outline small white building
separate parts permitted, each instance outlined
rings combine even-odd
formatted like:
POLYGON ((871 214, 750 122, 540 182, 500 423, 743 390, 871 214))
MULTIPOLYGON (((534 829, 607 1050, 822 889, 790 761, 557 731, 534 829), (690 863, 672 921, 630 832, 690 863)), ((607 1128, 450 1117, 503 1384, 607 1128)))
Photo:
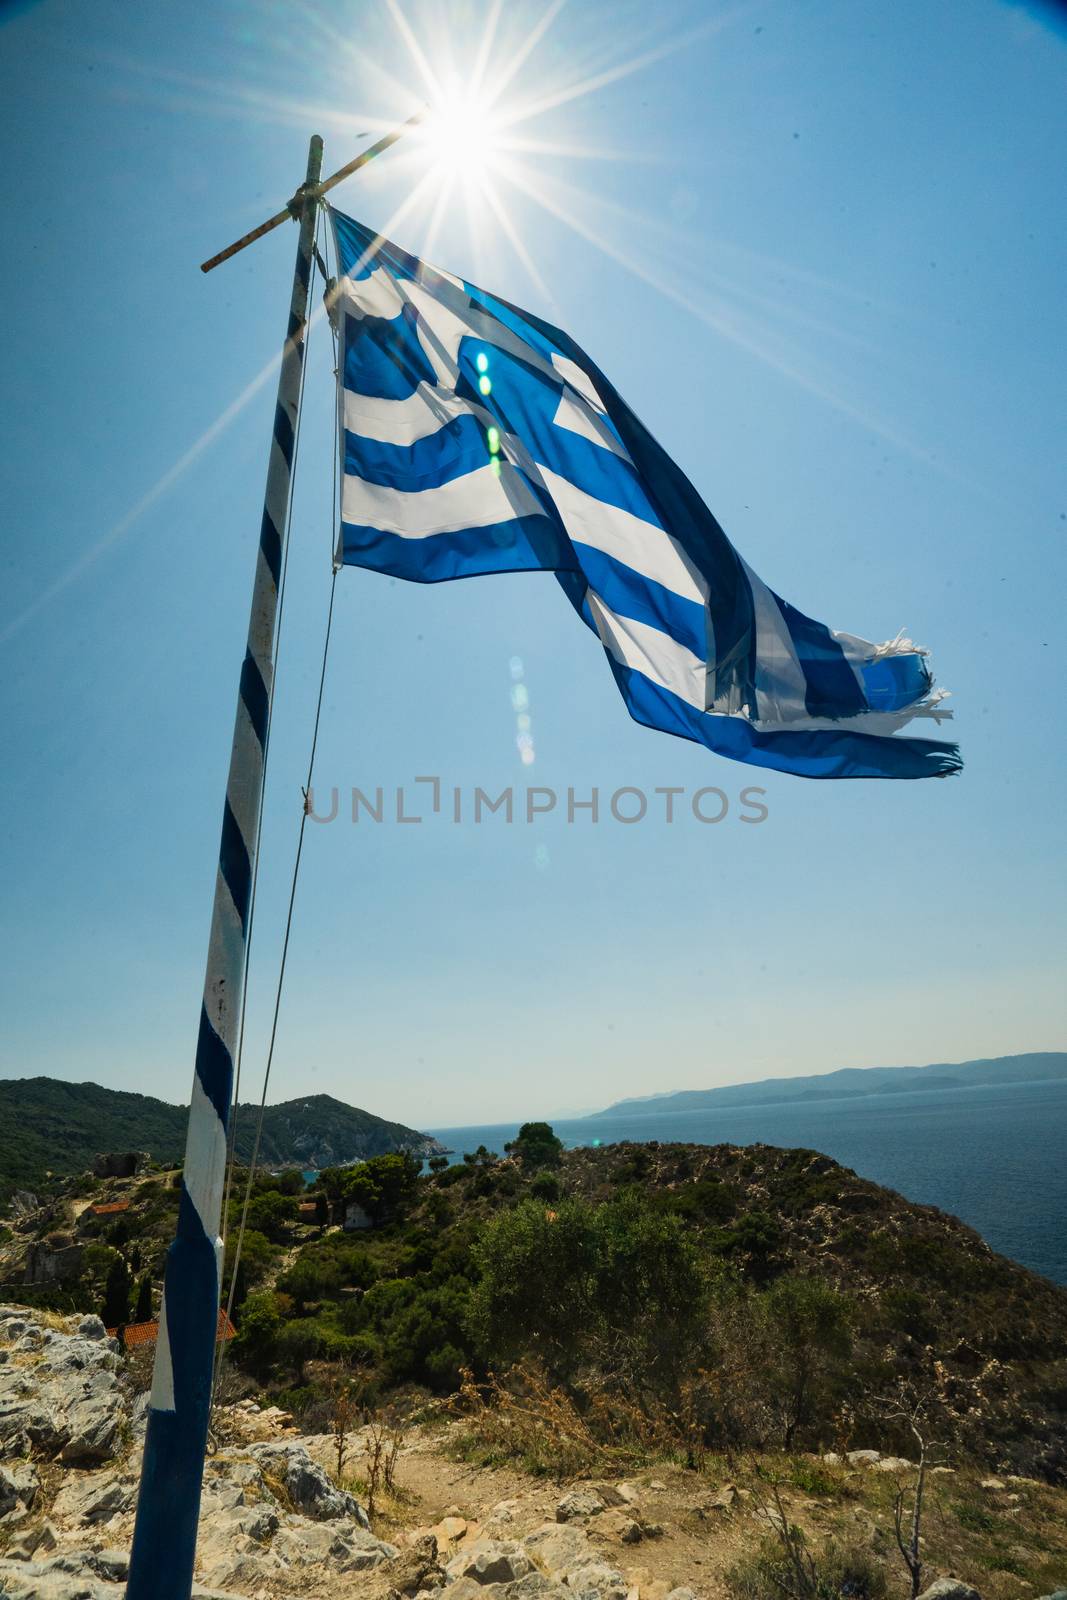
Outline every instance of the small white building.
POLYGON ((345 1204, 343 1231, 350 1232, 373 1228, 373 1221, 361 1204, 354 1200, 348 1200, 345 1204))

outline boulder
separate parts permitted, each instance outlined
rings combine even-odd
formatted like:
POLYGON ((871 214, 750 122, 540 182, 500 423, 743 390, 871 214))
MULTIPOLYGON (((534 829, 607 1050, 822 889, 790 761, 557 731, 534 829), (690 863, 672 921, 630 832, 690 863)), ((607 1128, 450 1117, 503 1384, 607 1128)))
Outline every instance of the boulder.
POLYGON ((533 1570, 533 1562, 521 1545, 513 1542, 482 1541, 455 1556, 447 1568, 448 1575, 453 1578, 466 1577, 481 1585, 515 1583, 533 1570))
POLYGON ((598 1525, 598 1531, 623 1543, 631 1544, 640 1542, 644 1535, 641 1523, 622 1509, 613 1509, 604 1513, 598 1525))
POLYGON ((452 1515, 446 1515, 432 1528, 431 1532, 436 1541, 449 1544, 455 1544, 466 1535, 470 1526, 464 1517, 452 1515))
POLYGON ((407 1600, 424 1590, 439 1588, 446 1582, 446 1574, 438 1559, 438 1543, 433 1533, 426 1533, 419 1538, 395 1560, 390 1571, 391 1588, 386 1600, 407 1600))
POLYGON ((556 1506, 555 1513, 557 1522, 564 1523, 581 1518, 597 1515, 605 1509, 604 1501, 596 1490, 583 1489, 571 1492, 564 1496, 556 1506))
POLYGON ((855 1466, 872 1466, 881 1459, 881 1452, 871 1449, 861 1449, 848 1452, 846 1458, 849 1464, 855 1466))
POLYGON ((727 1483, 721 1487, 717 1493, 709 1499, 702 1502, 694 1508, 698 1516, 706 1517, 710 1514, 728 1512, 735 1507, 739 1499, 739 1492, 733 1483, 727 1483))
POLYGON ((919 1600, 982 1600, 977 1591, 962 1581, 951 1577, 941 1577, 928 1586, 919 1597, 919 1600))
POLYGON ((352 1495, 334 1485, 322 1467, 312 1460, 305 1446, 294 1441, 258 1443, 250 1447, 250 1452, 267 1472, 280 1480, 293 1505, 306 1516, 316 1521, 327 1521, 346 1517, 352 1518, 366 1531, 370 1526, 366 1511, 352 1495))
POLYGON ((596 1561, 569 1573, 566 1579, 568 1589, 581 1600, 627 1600, 630 1587, 620 1571, 601 1561, 596 1561))
MULTIPOLYGON (((573 1593, 563 1585, 535 1570, 508 1586, 507 1600, 573 1600, 573 1593)), ((483 1591, 479 1600, 485 1600, 485 1591, 483 1591)))
POLYGON ((397 1557, 398 1551, 395 1546, 379 1539, 354 1522, 318 1522, 305 1518, 289 1516, 285 1518, 272 1540, 271 1553, 286 1566, 324 1567, 331 1572, 352 1573, 371 1570, 397 1557))
POLYGON ((552 1575, 563 1574, 599 1560, 598 1554, 585 1533, 579 1528, 570 1524, 545 1523, 525 1537, 523 1544, 528 1553, 552 1575))

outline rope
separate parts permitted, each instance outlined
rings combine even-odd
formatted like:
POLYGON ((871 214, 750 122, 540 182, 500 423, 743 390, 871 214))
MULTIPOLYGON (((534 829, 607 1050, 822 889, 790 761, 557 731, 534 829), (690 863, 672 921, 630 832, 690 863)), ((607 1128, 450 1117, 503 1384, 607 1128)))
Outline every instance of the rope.
MULTIPOLYGON (((320 727, 333 618, 338 568, 334 559, 336 532, 336 526, 331 531, 331 549, 332 573, 321 665, 306 782, 302 789, 303 805, 293 869, 267 1056, 252 1152, 245 1187, 227 1298, 226 1315, 228 1322, 232 1319, 239 1269, 248 1213, 261 1143, 269 1083, 273 1062, 306 824, 310 809, 310 799, 320 727)), ((219 1345, 213 1376, 212 1401, 214 1405, 228 1342, 224 1338, 219 1345)), ((335 480, 337 480, 338 439, 338 422, 335 410, 334 433, 335 480)), ((293 478, 294 484, 299 440, 299 420, 294 450, 293 478)), ((227 1199, 230 1191, 231 1165, 227 1178, 227 1199)), ((321 260, 316 246, 315 257, 322 271, 321 260)), ((334 335, 335 356, 338 340, 334 335)))

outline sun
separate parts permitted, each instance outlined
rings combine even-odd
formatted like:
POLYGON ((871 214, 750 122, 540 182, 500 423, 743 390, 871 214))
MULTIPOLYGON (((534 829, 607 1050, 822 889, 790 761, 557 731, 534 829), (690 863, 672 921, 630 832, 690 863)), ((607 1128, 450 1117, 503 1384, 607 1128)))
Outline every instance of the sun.
POLYGON ((486 179, 496 164, 499 153, 499 120, 487 98, 465 94, 457 89, 443 94, 431 108, 421 128, 421 137, 433 166, 441 176, 477 186, 486 179))

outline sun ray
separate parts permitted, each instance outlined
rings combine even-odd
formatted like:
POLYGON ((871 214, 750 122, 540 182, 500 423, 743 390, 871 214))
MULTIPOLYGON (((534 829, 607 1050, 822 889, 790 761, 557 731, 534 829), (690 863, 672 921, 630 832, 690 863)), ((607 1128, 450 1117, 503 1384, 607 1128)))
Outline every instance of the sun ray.
POLYGON ((492 49, 503 6, 503 0, 493 0, 471 72, 469 84, 469 91, 474 98, 480 95, 484 78, 491 56, 492 49))
POLYGON ((555 156, 570 160, 616 161, 631 164, 661 164, 663 158, 647 150, 628 150, 621 147, 611 148, 582 145, 528 136, 500 135, 495 140, 496 146, 501 153, 513 152, 526 154, 555 156))
MULTIPOLYGON (((74 583, 104 555, 122 540, 150 509, 172 488, 215 441, 222 436, 276 371, 280 362, 280 352, 269 360, 203 432, 111 528, 13 618, 0 626, 0 645, 5 644, 54 599, 74 583)), ((379 231, 384 236, 390 236, 422 199, 434 176, 427 172, 396 209, 379 231)), ((308 334, 327 314, 321 302, 308 317, 308 334)), ((373 252, 372 246, 363 259, 367 260, 373 252)), ((354 270, 360 270, 362 260, 354 270)))
POLYGON ((567 0, 551 0, 541 17, 503 69, 500 76, 493 82, 489 97, 491 105, 498 103, 504 91, 514 79, 543 38, 565 4, 567 0))
POLYGON ((723 312, 695 303, 690 296, 613 245, 574 214, 565 211, 554 198, 540 190, 535 181, 511 164, 508 176, 537 203, 614 261, 681 307, 725 338, 849 418, 926 465, 933 465, 953 478, 959 476, 953 469, 895 427, 868 411, 853 404, 833 389, 769 348, 765 342, 731 322, 723 312))
POLYGON ((495 186, 490 182, 485 185, 485 196, 496 215, 502 229, 511 243, 516 254, 529 275, 532 282, 545 301, 554 308, 557 304, 549 287, 535 265, 501 197, 497 192, 495 186))
POLYGON ((442 86, 439 78, 431 66, 401 8, 398 0, 384 0, 387 9, 423 81, 432 102, 440 101, 442 86))
POLYGON ((504 129, 529 120, 619 81, 721 29, 726 19, 714 18, 701 24, 617 65, 565 86, 536 100, 518 104, 512 111, 502 116, 501 125, 504 129))
POLYGON ((424 258, 431 259, 436 246, 436 242, 448 207, 451 201, 455 186, 455 174, 449 173, 436 201, 425 235, 423 247, 424 258))

